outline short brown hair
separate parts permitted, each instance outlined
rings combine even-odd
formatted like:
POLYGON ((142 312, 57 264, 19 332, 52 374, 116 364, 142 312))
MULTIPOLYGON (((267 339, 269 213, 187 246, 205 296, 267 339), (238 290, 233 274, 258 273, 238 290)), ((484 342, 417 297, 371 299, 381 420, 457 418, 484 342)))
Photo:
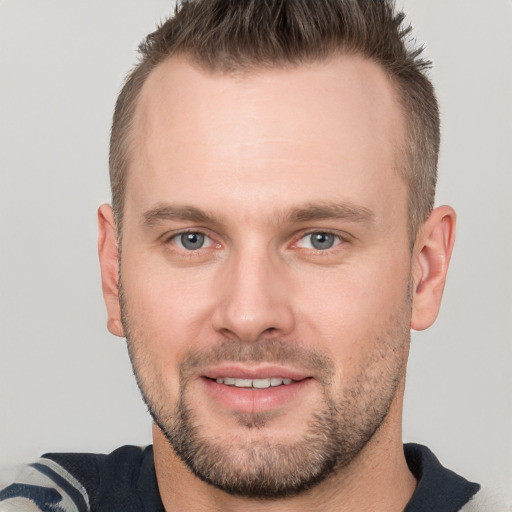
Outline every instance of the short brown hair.
POLYGON ((404 25, 404 12, 396 12, 393 0, 189 0, 177 5, 174 15, 162 24, 142 42, 139 48, 140 60, 128 76, 116 102, 111 135, 109 160, 113 207, 119 235, 121 230, 131 128, 138 96, 148 75, 160 63, 173 55, 185 54, 206 68, 221 71, 291 65, 326 59, 336 54, 359 54, 377 63, 384 69, 397 90, 400 103, 406 122, 407 134, 404 163, 402 173, 408 187, 409 228, 411 240, 414 240, 417 229, 429 215, 434 204, 439 146, 439 116, 437 102, 432 84, 425 73, 431 63, 419 57, 423 48, 414 48, 410 40, 411 27, 404 25))

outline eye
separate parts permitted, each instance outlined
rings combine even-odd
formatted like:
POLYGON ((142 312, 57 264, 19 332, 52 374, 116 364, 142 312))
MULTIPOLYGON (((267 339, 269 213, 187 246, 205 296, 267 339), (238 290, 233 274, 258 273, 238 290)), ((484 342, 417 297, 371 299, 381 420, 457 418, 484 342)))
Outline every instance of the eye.
POLYGON ((340 237, 331 233, 325 232, 314 232, 308 234, 304 236, 298 241, 297 246, 304 248, 317 250, 321 251, 330 249, 336 245, 339 245, 342 241, 340 237))
POLYGON ((200 232, 187 232, 179 234, 172 237, 171 241, 179 247, 188 251, 195 251, 213 245, 213 241, 209 237, 204 234, 200 232))

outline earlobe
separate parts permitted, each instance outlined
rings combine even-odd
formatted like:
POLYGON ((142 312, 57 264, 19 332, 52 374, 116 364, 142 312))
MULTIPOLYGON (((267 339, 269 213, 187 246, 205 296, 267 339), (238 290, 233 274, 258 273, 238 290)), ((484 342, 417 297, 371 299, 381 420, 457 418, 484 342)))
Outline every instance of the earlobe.
POLYGON ((121 320, 121 311, 119 299, 118 272, 118 249, 115 224, 113 212, 110 205, 104 204, 98 210, 98 248, 101 271, 102 284, 103 294, 107 310, 108 317, 107 326, 109 331, 113 334, 120 337, 124 337, 124 331, 121 320))
POLYGON ((443 293, 447 273, 455 239, 456 214, 450 206, 442 206, 434 209, 419 231, 413 254, 413 284, 412 295, 413 299, 412 308, 411 328, 417 330, 423 330, 431 326, 437 318, 443 293))

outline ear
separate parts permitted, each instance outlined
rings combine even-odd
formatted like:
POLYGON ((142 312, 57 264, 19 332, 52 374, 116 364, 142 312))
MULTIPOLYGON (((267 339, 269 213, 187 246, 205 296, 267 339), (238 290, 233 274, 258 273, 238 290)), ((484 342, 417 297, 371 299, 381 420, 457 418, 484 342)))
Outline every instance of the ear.
POLYGON ((118 272, 118 257, 119 253, 118 249, 115 224, 113 212, 110 205, 104 204, 98 210, 98 248, 101 271, 103 294, 107 310, 108 317, 107 326, 109 331, 113 334, 120 337, 124 337, 124 331, 121 320, 121 311, 119 299, 118 272))
POLYGON ((431 326, 437 317, 439 310, 449 264, 455 239, 456 214, 450 206, 442 206, 433 210, 431 214, 419 231, 413 254, 413 295, 411 328, 417 330, 423 330, 431 326))

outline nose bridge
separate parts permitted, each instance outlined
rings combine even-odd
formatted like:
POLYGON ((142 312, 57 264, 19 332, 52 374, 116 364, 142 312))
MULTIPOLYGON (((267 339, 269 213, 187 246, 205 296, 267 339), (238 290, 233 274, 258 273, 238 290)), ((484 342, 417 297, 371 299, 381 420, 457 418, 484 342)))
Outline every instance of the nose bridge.
POLYGON ((234 336, 242 341, 254 341, 264 334, 281 335, 290 331, 293 327, 293 313, 286 290, 284 271, 280 264, 279 256, 273 254, 269 248, 252 244, 235 251, 229 257, 219 288, 222 292, 218 305, 216 319, 216 328, 224 334, 234 336))

